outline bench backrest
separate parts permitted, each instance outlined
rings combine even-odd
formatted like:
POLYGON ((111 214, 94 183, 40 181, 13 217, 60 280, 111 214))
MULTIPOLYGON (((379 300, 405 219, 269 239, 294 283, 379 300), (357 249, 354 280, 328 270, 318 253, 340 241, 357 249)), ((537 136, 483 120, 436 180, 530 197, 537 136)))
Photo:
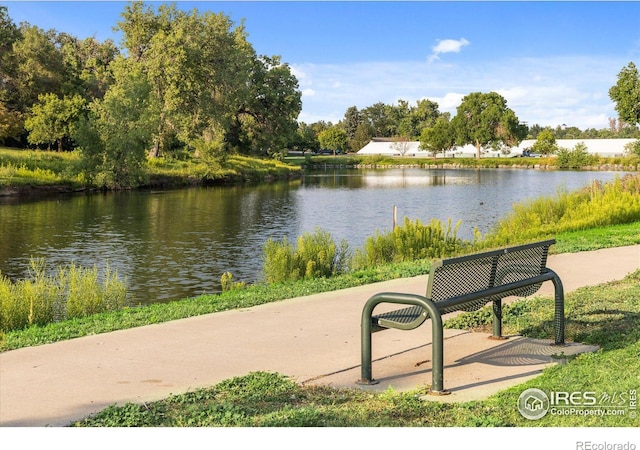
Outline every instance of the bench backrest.
POLYGON ((524 297, 534 294, 540 287, 541 283, 513 290, 491 297, 485 297, 463 305, 457 305, 447 306, 448 300, 461 296, 512 283, 525 280, 544 273, 546 268, 546 264, 549 247, 555 243, 554 239, 497 250, 438 261, 432 265, 427 288, 426 297, 435 302, 442 314, 458 310, 471 311, 479 309, 488 302, 512 295, 524 297))

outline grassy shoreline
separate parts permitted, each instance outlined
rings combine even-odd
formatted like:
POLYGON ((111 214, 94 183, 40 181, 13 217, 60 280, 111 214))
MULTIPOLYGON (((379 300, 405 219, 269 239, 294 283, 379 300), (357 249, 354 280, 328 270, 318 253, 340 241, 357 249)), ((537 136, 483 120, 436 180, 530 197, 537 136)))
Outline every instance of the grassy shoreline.
MULTIPOLYGON (((86 183, 80 169, 81 162, 78 152, 57 152, 22 150, 0 147, 0 196, 42 195, 89 191, 94 191, 100 189, 86 183)), ((224 167, 214 168, 198 160, 181 161, 159 158, 148 162, 148 181, 137 189, 156 189, 211 185, 223 185, 297 178, 301 177, 301 167, 270 159, 252 158, 233 154, 228 160, 224 167)))
MULTIPOLYGON (((401 167, 482 169, 487 168, 524 168, 544 170, 556 170, 556 158, 456 158, 444 159, 346 155, 342 156, 325 156, 287 157, 282 162, 270 159, 255 158, 232 155, 223 168, 213 168, 196 159, 186 160, 155 159, 148 162, 148 182, 138 189, 155 189, 210 185, 222 185, 299 178, 304 170, 319 170, 339 168, 388 168, 401 167)), ((46 195, 97 190, 86 183, 80 169, 80 158, 77 152, 57 152, 0 147, 0 196, 46 195)), ((581 170, 640 171, 640 157, 627 156, 623 157, 600 158, 594 165, 585 167, 581 170)))
MULTIPOLYGON (((18 331, 11 331, 0 335, 0 352, 61 341, 89 335, 109 332, 239 308, 246 308, 266 303, 395 279, 423 275, 429 273, 430 263, 428 259, 408 262, 396 263, 356 271, 333 277, 272 284, 258 284, 249 286, 243 289, 179 300, 162 304, 156 304, 135 308, 128 307, 118 311, 102 313, 41 326, 34 326, 18 331)), ((640 244, 640 221, 629 224, 604 227, 593 229, 586 232, 572 232, 556 235, 557 244, 551 247, 551 253, 569 253, 606 248, 640 244)))

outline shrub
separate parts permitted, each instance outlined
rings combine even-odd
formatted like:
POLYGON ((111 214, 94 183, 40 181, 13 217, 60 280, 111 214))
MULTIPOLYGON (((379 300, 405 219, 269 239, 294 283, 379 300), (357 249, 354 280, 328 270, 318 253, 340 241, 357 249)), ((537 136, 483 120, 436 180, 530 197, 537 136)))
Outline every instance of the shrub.
POLYGON ((298 238, 296 249, 285 237, 280 241, 268 240, 265 244, 263 250, 263 273, 265 280, 269 283, 315 278, 328 277, 345 272, 349 268, 350 252, 348 244, 344 239, 337 245, 330 233, 317 228, 314 233, 306 233, 298 238))
POLYGON ((557 149, 557 167, 563 169, 577 169, 595 164, 599 159, 597 155, 592 155, 588 153, 586 145, 582 142, 576 144, 572 150, 561 148, 557 149))
POLYGON ((121 309, 124 305, 126 297, 126 285, 118 279, 117 272, 112 270, 107 266, 101 283, 97 268, 87 269, 71 264, 65 267, 58 268, 56 276, 46 276, 44 259, 31 259, 29 271, 29 279, 19 280, 14 283, 0 273, 0 331, 9 331, 22 329, 32 325, 45 325, 54 321, 86 316, 96 313, 121 309))
POLYGON ((233 274, 229 272, 224 272, 221 277, 221 289, 223 293, 228 291, 244 289, 246 286, 246 282, 238 282, 234 281, 233 274))
POLYGON ((459 222, 453 227, 450 219, 445 227, 439 220, 433 219, 426 226, 419 220, 412 221, 406 217, 403 224, 390 232, 383 234, 376 231, 375 235, 366 240, 362 250, 355 251, 353 264, 357 268, 375 267, 382 264, 420 259, 437 258, 456 254, 469 245, 456 237, 457 231, 461 223, 459 222))

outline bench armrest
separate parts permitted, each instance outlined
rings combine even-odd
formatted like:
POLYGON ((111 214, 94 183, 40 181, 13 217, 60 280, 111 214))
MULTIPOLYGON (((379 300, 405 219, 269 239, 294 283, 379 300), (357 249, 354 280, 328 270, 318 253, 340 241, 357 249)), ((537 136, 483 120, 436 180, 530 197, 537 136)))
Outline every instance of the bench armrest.
POLYGON ((363 326, 365 321, 369 321, 374 328, 379 324, 381 327, 390 328, 384 324, 392 325, 389 327, 405 330, 410 330, 418 327, 429 317, 435 314, 440 315, 435 306, 430 300, 423 296, 414 294, 400 293, 384 292, 377 294, 370 298, 364 306, 362 320, 363 326), (408 308, 373 316, 373 311, 377 305, 384 304, 395 304, 408 306, 408 308))

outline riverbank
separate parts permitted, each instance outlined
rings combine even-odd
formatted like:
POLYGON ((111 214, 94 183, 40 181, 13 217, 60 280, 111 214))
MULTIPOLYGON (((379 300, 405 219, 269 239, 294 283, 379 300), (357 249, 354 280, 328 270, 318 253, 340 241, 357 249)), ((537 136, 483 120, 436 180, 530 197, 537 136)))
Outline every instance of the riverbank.
MULTIPOLYGON (((43 326, 33 326, 23 330, 0 333, 0 352, 61 341, 89 335, 98 334, 165 322, 218 312, 251 307, 301 296, 328 292, 402 278, 413 277, 426 274, 430 271, 430 260, 420 260, 398 263, 393 263, 352 272, 329 278, 310 279, 272 284, 255 284, 242 289, 226 291, 219 294, 211 294, 185 299, 133 308, 128 307, 119 311, 97 314, 87 317, 53 323, 43 326)), ((595 228, 579 232, 560 233, 556 237, 557 243, 550 249, 554 253, 573 253, 640 244, 640 221, 630 224, 595 228)))
MULTIPOLYGON (((303 171, 347 169, 383 169, 406 168, 437 169, 508 169, 562 170, 558 168, 556 158, 409 158, 374 156, 360 156, 355 154, 336 156, 290 156, 281 161, 235 155, 230 156, 223 166, 218 167, 209 165, 198 159, 181 160, 160 158, 149 160, 147 167, 147 181, 136 189, 169 189, 199 186, 232 185, 267 182, 300 178, 303 171)), ((58 152, 27 150, 0 147, 0 197, 40 196, 97 191, 101 188, 87 184, 82 173, 80 157, 76 152, 58 152)), ((634 172, 640 170, 640 158, 636 156, 601 158, 589 165, 583 166, 577 170, 592 171, 621 171, 634 172)))
MULTIPOLYGON (((367 156, 345 155, 347 156, 321 156, 309 158, 305 161, 301 158, 289 158, 289 162, 299 164, 307 170, 362 169, 418 168, 423 169, 526 169, 549 170, 569 170, 558 167, 557 159, 553 157, 539 158, 522 158, 518 157, 490 158, 423 158, 367 156)), ((590 164, 572 170, 597 171, 625 171, 634 172, 640 170, 640 158, 636 156, 628 156, 624 157, 599 157, 590 164)))
MULTIPOLYGON (((223 165, 215 166, 196 159, 183 160, 159 158, 147 161, 147 180, 136 189, 170 189, 184 187, 245 184, 250 183, 257 183, 300 178, 302 171, 301 167, 270 159, 253 158, 234 154, 223 165)), ((102 190, 97 186, 87 183, 82 171, 80 156, 75 152, 55 152, 0 148, 0 197, 35 196, 45 196, 78 192, 89 192, 102 190)))

